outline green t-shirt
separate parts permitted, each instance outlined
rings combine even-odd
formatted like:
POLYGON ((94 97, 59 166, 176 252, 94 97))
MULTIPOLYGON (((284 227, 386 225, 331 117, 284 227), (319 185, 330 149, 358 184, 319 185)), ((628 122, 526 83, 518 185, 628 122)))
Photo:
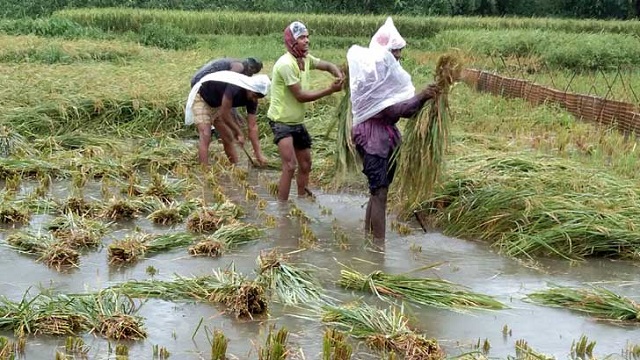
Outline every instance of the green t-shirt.
POLYGON ((288 52, 280 57, 274 65, 272 75, 270 102, 270 106, 267 115, 269 119, 278 122, 294 125, 303 123, 305 112, 305 104, 298 101, 288 87, 293 84, 300 83, 303 90, 307 90, 309 86, 309 76, 310 70, 315 69, 320 59, 309 55, 305 59, 305 70, 301 71, 294 56, 288 52))

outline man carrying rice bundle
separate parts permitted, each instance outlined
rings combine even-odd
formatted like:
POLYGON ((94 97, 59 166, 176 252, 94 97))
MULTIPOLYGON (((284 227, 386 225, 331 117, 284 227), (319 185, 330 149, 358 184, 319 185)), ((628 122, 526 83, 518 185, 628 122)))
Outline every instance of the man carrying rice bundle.
POLYGON ((273 68, 272 78, 273 82, 268 116, 274 136, 274 142, 278 147, 282 163, 282 172, 278 187, 278 199, 282 201, 288 200, 292 180, 297 168, 297 184, 298 196, 306 196, 308 191, 307 187, 311 168, 311 138, 304 125, 305 103, 314 101, 342 90, 343 74, 336 65, 319 59, 309 54, 309 34, 305 25, 296 20, 284 29, 284 40, 287 52, 278 59, 273 68), (320 90, 309 90, 309 71, 314 69, 323 70, 331 73, 336 79, 328 88, 320 90))
POLYGON ((374 34, 368 49, 355 45, 350 48, 347 55, 349 70, 353 122, 352 139, 363 163, 363 172, 367 177, 370 194, 365 216, 365 233, 372 236, 375 244, 380 246, 384 245, 386 226, 386 206, 388 189, 394 177, 395 165, 392 158, 401 143, 401 135, 396 125, 400 118, 409 118, 415 115, 429 99, 433 98, 438 90, 437 86, 432 84, 416 94, 410 76, 399 63, 401 51, 407 44, 395 27, 391 18, 387 18, 386 23, 374 34))
POLYGON ((237 163, 238 157, 234 144, 236 140, 244 147, 244 138, 237 119, 240 117, 235 108, 245 106, 247 111, 248 136, 251 142, 257 162, 261 165, 266 164, 267 160, 262 154, 259 142, 256 118, 258 99, 264 97, 268 90, 269 80, 266 75, 251 77, 262 69, 262 63, 253 57, 243 60, 225 58, 213 60, 202 67, 191 80, 191 92, 187 106, 193 113, 187 111, 185 124, 195 123, 199 134, 198 157, 201 165, 208 166, 208 150, 211 140, 211 134, 214 129, 220 134, 224 150, 231 163, 237 163))

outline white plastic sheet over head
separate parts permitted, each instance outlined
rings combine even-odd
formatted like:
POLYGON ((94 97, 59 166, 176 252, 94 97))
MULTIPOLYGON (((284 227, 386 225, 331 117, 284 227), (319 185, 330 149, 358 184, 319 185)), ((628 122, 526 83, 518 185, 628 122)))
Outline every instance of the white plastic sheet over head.
POLYGON ((404 70, 400 64, 389 51, 381 47, 365 48, 354 44, 348 51, 347 56, 348 63, 353 121, 353 126, 360 124, 387 107, 409 99, 415 95, 415 88, 412 83, 410 74, 404 70))

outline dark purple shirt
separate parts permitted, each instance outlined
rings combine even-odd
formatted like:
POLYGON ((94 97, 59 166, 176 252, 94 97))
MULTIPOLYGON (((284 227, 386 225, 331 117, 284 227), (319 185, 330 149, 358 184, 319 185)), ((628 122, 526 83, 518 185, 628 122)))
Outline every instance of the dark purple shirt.
POLYGON ((360 146, 369 154, 375 155, 386 158, 390 155, 393 149, 400 145, 401 139, 401 135, 396 125, 400 118, 409 118, 416 114, 422 107, 426 101, 418 94, 408 100, 389 106, 367 120, 353 127, 352 132, 352 138, 355 144, 360 146))

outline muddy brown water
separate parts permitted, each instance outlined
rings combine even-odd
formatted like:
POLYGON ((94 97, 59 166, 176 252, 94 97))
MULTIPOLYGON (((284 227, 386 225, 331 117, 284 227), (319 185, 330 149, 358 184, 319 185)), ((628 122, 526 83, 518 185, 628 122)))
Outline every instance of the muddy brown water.
MULTIPOLYGON (((542 307, 522 301, 525 295, 549 284, 582 286, 586 283, 599 283, 621 294, 640 301, 640 269, 637 263, 599 259, 573 265, 561 260, 542 260, 538 267, 501 256, 483 243, 447 237, 438 232, 424 233, 415 223, 412 235, 401 236, 389 229, 384 253, 365 248, 361 232, 366 196, 324 193, 316 191, 317 200, 292 199, 312 220, 311 228, 319 239, 318 247, 295 254, 294 261, 312 264, 322 269, 318 274, 330 295, 346 301, 360 298, 372 304, 387 306, 371 296, 340 290, 334 283, 339 278, 340 262, 363 272, 378 270, 390 273, 401 273, 437 264, 434 268, 414 272, 416 276, 438 277, 467 286, 475 291, 493 295, 511 308, 499 311, 472 311, 461 313, 424 307, 408 306, 408 311, 417 319, 416 324, 428 335, 437 338, 450 356, 472 351, 479 338, 491 342, 490 357, 505 358, 514 355, 515 340, 524 339, 537 351, 560 359, 569 357, 572 342, 584 335, 597 343, 594 350, 596 357, 619 356, 628 343, 640 344, 640 326, 622 325, 603 322, 567 310, 542 307), (334 219, 349 236, 350 249, 341 249, 334 239, 332 227, 334 219), (502 335, 505 324, 511 331, 511 335, 502 335)), ((253 184, 262 184, 255 189, 268 203, 266 211, 276 217, 277 226, 268 230, 262 239, 216 259, 190 257, 183 248, 151 256, 130 266, 120 267, 108 266, 106 247, 84 253, 79 267, 67 273, 59 273, 4 245, 4 238, 13 230, 7 226, 0 234, 0 293, 17 302, 29 288, 35 293, 38 287, 50 288, 58 292, 73 293, 98 290, 130 279, 149 279, 146 269, 151 265, 159 271, 155 279, 172 279, 175 275, 194 276, 211 274, 212 269, 235 264, 237 271, 253 277, 256 258, 261 250, 277 247, 283 251, 298 250, 299 225, 297 221, 288 217, 289 205, 278 204, 267 192, 264 177, 276 179, 277 172, 261 172, 260 177, 253 171, 248 180, 253 184)), ((229 339, 228 353, 239 359, 256 359, 256 344, 263 344, 269 325, 284 326, 291 332, 289 344, 307 359, 320 359, 324 326, 304 310, 271 303, 269 317, 242 321, 223 313, 223 308, 217 305, 149 300, 139 309, 149 335, 145 341, 127 343, 130 359, 152 359, 152 345, 168 348, 172 359, 210 359, 207 331, 221 329, 229 339)), ((56 351, 64 348, 64 337, 31 337, 27 339, 26 360, 54 359, 56 351)), ((184 229, 184 224, 173 228, 154 225, 142 217, 134 221, 118 223, 104 239, 105 246, 114 239, 123 237, 136 226, 153 234, 184 229)), ((90 359, 116 358, 108 352, 116 343, 86 334, 82 338, 91 348, 90 359)), ((233 181, 222 184, 230 198, 248 210, 247 222, 260 223, 254 203, 245 203, 242 191, 233 188, 233 181)), ((354 342, 356 359, 380 358, 364 345, 354 342)), ((90 182, 84 192, 86 197, 100 198, 100 184, 90 182)), ((60 182, 51 190, 54 196, 66 199, 68 183, 60 182)), ((37 228, 53 217, 48 215, 33 216, 29 226, 37 228)), ((0 335, 12 337, 12 333, 6 332, 0 335)))

